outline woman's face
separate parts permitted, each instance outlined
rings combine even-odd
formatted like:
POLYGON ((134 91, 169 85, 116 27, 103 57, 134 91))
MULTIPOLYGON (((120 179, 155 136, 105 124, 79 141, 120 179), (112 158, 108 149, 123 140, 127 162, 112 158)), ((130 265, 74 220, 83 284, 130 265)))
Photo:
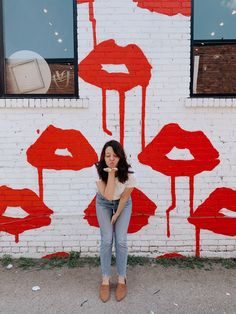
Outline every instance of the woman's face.
POLYGON ((110 168, 114 168, 117 167, 118 163, 120 159, 115 153, 112 147, 110 146, 108 146, 105 150, 105 161, 106 165, 110 168))

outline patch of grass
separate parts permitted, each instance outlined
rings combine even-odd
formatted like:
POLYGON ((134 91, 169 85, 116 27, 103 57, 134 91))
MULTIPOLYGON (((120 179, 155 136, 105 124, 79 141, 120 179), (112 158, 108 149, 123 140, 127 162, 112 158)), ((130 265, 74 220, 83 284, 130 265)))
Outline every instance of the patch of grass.
POLYGON ((67 266, 71 268, 78 267, 79 265, 80 252, 78 252, 72 251, 69 256, 68 258, 64 258, 67 260, 67 266))
POLYGON ((190 257, 188 258, 179 258, 155 259, 155 263, 158 264, 163 265, 161 266, 168 267, 173 266, 184 269, 193 269, 197 268, 200 269, 204 269, 208 270, 211 269, 211 264, 209 260, 210 259, 206 259, 194 257, 190 257), (206 269, 206 265, 207 263, 207 267, 206 269))
POLYGON ((5 254, 1 259, 1 265, 5 267, 8 265, 13 263, 13 260, 11 256, 7 254, 5 254))
POLYGON ((81 260, 83 264, 83 266, 95 267, 99 267, 100 265, 100 258, 98 257, 83 257, 85 258, 81 258, 81 260))
POLYGON ((235 269, 236 267, 236 258, 231 258, 227 259, 220 259, 220 262, 221 266, 225 267, 223 268, 231 269, 235 269))
POLYGON ((144 266, 149 265, 153 263, 154 259, 148 258, 149 257, 136 256, 130 255, 128 256, 128 260, 127 262, 129 266, 138 266, 136 265, 144 266))
POLYGON ((15 259, 14 265, 15 264, 20 268, 24 269, 28 269, 36 267, 38 265, 37 260, 38 259, 28 258, 20 257, 19 259, 15 259))
POLYGON ((46 263, 46 259, 44 259, 44 263, 45 267, 47 264, 50 268, 59 267, 59 268, 64 266, 67 262, 67 259, 64 257, 53 257, 49 259, 48 259, 46 263))
MULTIPOLYGON (((236 258, 230 258, 226 259, 220 258, 199 258, 195 257, 177 258, 162 258, 160 259, 130 255, 128 257, 128 265, 132 267, 138 266, 153 266, 160 265, 166 268, 169 267, 177 267, 183 269, 203 269, 207 271, 213 270, 214 266, 218 266, 223 267, 227 269, 236 269, 236 258)), ((4 255, 0 260, 1 265, 5 268, 8 264, 12 264, 16 267, 24 269, 49 269, 67 266, 68 268, 83 267, 87 266, 90 267, 96 267, 100 266, 100 257, 81 257, 80 252, 76 252, 72 251, 68 257, 54 257, 47 259, 40 259, 26 258, 22 257, 18 259, 14 259, 9 255, 4 255)), ((116 264, 115 256, 112 256, 112 265, 116 264)))

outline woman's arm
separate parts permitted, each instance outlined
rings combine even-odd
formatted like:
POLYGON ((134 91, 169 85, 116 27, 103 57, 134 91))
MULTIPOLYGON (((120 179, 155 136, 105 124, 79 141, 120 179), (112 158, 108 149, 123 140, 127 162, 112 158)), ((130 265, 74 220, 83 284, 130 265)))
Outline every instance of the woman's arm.
POLYGON ((108 172, 108 176, 107 185, 105 182, 101 181, 96 182, 97 184, 98 189, 101 194, 108 200, 113 200, 113 197, 115 189, 115 175, 116 169, 112 168, 110 172, 108 172))
POLYGON ((121 195, 121 196, 118 207, 116 213, 112 216, 111 223, 112 224, 114 224, 119 216, 123 210, 126 204, 126 203, 130 196, 134 188, 125 188, 124 192, 121 195))

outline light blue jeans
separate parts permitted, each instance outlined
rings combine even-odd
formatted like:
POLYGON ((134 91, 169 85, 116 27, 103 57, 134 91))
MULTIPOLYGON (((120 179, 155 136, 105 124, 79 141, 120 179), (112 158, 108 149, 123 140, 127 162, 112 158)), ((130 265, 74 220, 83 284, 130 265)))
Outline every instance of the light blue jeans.
POLYGON ((112 253, 113 237, 115 241, 116 262, 117 270, 118 275, 122 277, 126 277, 127 258, 128 254, 127 237, 127 232, 130 220, 131 214, 132 205, 131 196, 127 201, 125 206, 117 220, 113 226, 111 223, 111 219, 113 214, 117 209, 119 202, 119 200, 110 201, 105 198, 98 192, 96 196, 96 211, 98 220, 100 227, 101 241, 100 252, 100 256, 102 276, 110 277, 111 273, 111 261, 112 253))

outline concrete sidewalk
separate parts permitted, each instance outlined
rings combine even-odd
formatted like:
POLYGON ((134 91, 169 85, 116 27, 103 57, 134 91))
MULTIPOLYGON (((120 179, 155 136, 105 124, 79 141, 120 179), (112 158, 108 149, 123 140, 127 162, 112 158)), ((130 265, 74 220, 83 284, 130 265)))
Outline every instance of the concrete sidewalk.
POLYGON ((105 305, 98 299, 98 287, 100 280, 100 269, 95 267, 90 269, 87 267, 70 269, 66 267, 49 270, 22 270, 13 268, 9 270, 0 266, 0 276, 1 280, 0 291, 0 313, 9 314, 38 314, 45 313, 49 314, 96 313, 124 313, 128 314, 179 313, 219 313, 236 314, 236 269, 226 269, 221 266, 214 266, 214 270, 183 269, 172 267, 165 268, 159 264, 154 266, 137 266, 128 268, 128 294, 125 300, 117 303, 114 296, 115 276, 112 280, 112 293, 111 298, 105 305), (32 291, 32 286, 40 286, 40 291, 32 291))

